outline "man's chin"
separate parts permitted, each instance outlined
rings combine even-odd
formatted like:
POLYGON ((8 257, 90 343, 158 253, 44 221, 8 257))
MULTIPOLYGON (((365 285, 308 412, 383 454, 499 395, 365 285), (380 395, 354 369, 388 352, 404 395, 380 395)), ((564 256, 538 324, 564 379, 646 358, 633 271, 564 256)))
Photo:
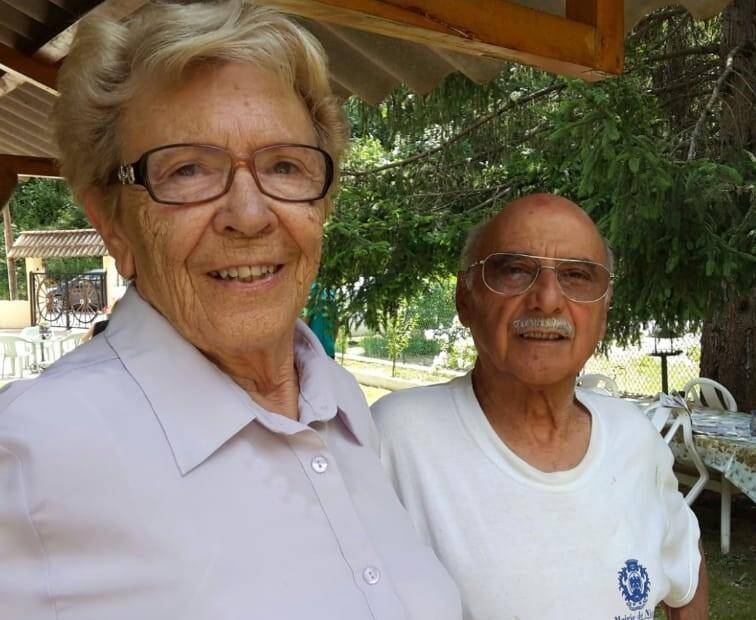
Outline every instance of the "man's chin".
POLYGON ((570 369, 566 370, 562 368, 527 367, 518 369, 511 374, 522 384, 532 389, 541 390, 563 387, 575 383, 575 374, 570 369))

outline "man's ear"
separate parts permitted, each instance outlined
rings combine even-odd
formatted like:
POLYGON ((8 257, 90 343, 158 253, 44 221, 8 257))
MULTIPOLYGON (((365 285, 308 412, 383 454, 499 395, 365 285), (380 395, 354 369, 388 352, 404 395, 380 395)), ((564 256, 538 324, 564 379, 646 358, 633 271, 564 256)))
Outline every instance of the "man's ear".
POLYGON ((599 340, 603 340, 606 334, 608 313, 611 307, 612 301, 613 292, 613 288, 611 283, 604 301, 604 309, 600 331, 599 340))
POLYGON ((83 199, 83 207, 87 217, 103 239, 109 254, 114 258, 119 273, 126 279, 133 279, 136 274, 135 262, 130 244, 111 206, 107 204, 106 196, 100 188, 93 186, 86 190, 83 199))
POLYGON ((464 272, 458 272, 457 277, 455 296, 455 302, 458 316, 462 325, 469 328, 470 306, 470 301, 469 297, 471 292, 464 272))

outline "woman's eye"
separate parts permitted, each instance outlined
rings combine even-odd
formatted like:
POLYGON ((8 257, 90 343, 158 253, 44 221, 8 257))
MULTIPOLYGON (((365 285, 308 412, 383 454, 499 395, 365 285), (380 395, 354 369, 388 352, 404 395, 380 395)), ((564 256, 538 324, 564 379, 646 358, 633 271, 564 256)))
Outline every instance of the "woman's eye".
POLYGON ((273 173, 281 175, 288 175, 296 173, 300 170, 294 163, 287 161, 280 161, 275 163, 272 167, 273 173))
POLYGON ((192 163, 188 164, 185 164, 175 169, 171 174, 171 176, 182 177, 191 177, 195 176, 200 173, 202 169, 200 165, 196 163, 192 163))

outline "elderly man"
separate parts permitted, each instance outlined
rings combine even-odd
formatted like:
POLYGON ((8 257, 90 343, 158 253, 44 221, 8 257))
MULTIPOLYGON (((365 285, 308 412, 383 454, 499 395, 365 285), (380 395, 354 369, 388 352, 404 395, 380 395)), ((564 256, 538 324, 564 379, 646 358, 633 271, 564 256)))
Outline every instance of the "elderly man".
POLYGON ((541 194, 518 199, 470 236, 464 252, 456 299, 461 322, 470 328, 479 356, 471 373, 445 384, 393 393, 373 406, 382 440, 382 457, 417 528, 434 548, 461 588, 467 620, 546 620, 554 618, 640 620, 653 617, 655 606, 664 600, 671 618, 706 618, 707 593, 697 521, 679 493, 672 469, 672 455, 658 433, 634 406, 606 396, 575 389, 575 378, 604 334, 611 290, 611 256, 605 243, 585 211, 563 197, 541 194))

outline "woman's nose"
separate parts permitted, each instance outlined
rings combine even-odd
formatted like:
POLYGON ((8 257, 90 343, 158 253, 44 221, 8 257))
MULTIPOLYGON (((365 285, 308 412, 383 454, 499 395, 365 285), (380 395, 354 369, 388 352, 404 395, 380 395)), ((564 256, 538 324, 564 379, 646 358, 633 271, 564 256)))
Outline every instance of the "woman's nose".
POLYGON ((230 188, 225 197, 223 206, 216 215, 214 224, 217 232, 221 233, 233 231, 249 237, 255 237, 274 229, 278 222, 277 216, 273 208, 274 199, 268 197, 261 192, 248 163, 239 161, 234 168, 230 188))

